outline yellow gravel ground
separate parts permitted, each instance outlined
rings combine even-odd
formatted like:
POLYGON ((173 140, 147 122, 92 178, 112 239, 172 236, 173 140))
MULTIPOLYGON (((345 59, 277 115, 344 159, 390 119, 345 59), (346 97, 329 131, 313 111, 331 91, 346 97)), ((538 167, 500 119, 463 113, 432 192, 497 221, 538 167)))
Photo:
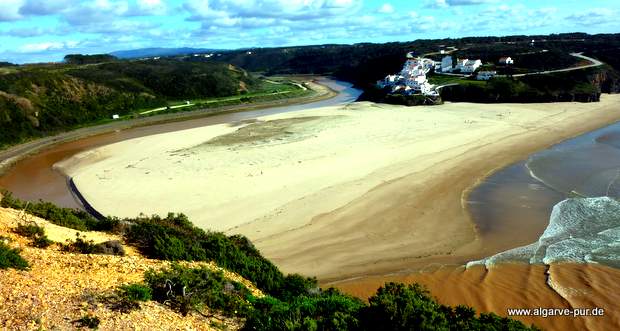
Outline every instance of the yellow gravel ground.
MULTIPOLYGON (((19 271, 12 269, 0 270, 0 329, 15 330, 64 330, 77 328, 74 321, 86 315, 97 316, 101 321, 99 330, 237 330, 242 325, 239 319, 218 316, 207 318, 195 313, 185 317, 154 301, 141 303, 141 309, 130 313, 122 313, 112 310, 95 298, 103 294, 109 294, 121 285, 143 281, 143 273, 150 268, 157 269, 169 266, 169 262, 144 258, 137 251, 126 246, 127 255, 123 257, 106 255, 75 254, 60 251, 56 244, 44 249, 29 247, 29 240, 14 233, 19 213, 15 210, 0 208, 0 238, 12 247, 18 247, 23 251, 19 254, 28 261, 31 267, 28 271, 19 271)), ((75 239, 76 230, 60 227, 32 215, 31 220, 44 227, 49 238, 57 242, 63 242, 67 239, 75 239)), ((189 266, 200 266, 205 265, 215 270, 222 270, 227 278, 242 283, 258 296, 263 296, 250 282, 235 274, 218 267, 213 263, 185 263, 189 266)), ((98 242, 122 239, 116 236, 105 233, 89 232, 81 232, 80 235, 98 242)))

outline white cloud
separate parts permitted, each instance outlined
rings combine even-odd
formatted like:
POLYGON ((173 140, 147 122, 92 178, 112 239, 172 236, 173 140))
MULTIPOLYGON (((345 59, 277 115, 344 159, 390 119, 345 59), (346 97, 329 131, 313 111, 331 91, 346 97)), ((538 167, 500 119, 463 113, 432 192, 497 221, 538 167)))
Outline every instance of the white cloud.
POLYGON ((184 3, 183 8, 191 14, 190 19, 199 21, 207 19, 228 17, 226 18, 270 18, 292 20, 301 20, 351 14, 361 8, 362 0, 189 0, 184 3))
POLYGON ((617 22, 618 13, 614 10, 606 8, 593 8, 586 11, 578 13, 573 14, 566 17, 566 19, 574 23, 586 26, 591 26, 604 24, 612 22, 617 22))
POLYGON ((76 41, 68 41, 66 42, 50 42, 32 43, 26 44, 22 46, 18 49, 18 52, 23 53, 40 53, 49 51, 53 51, 64 50, 74 48, 80 44, 76 41))
POLYGON ((105 0, 97 0, 90 2, 84 3, 74 6, 63 12, 64 19, 71 25, 86 25, 103 22, 108 22, 119 16, 123 16, 129 12, 129 5, 127 1, 105 0))
POLYGON ((0 22, 7 21, 14 21, 18 20, 22 18, 22 16, 19 12, 19 8, 23 5, 23 0, 2 0, 0 3, 0 22))
POLYGON ((389 14, 394 12, 394 8, 391 4, 387 3, 383 4, 378 10, 379 13, 389 14))
POLYGON ((23 4, 19 9, 19 13, 26 16, 31 15, 39 16, 48 15, 52 15, 60 12, 66 9, 75 4, 75 0, 26 0, 23 4))
POLYGON ((166 14, 168 9, 166 4, 160 0, 138 0, 136 4, 138 9, 133 12, 139 15, 162 15, 166 14))
POLYGON ((450 7, 467 6, 485 4, 490 3, 497 2, 497 0, 427 0, 425 7, 428 8, 445 8, 450 7))

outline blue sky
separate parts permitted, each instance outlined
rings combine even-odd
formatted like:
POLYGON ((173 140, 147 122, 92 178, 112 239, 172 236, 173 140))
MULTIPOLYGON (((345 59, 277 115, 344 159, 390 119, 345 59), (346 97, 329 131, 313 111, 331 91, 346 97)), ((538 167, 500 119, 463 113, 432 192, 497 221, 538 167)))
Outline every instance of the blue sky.
POLYGON ((525 0, 394 0, 390 1, 362 0, 98 0, 91 1, 73 0, 0 0, 0 61, 8 61, 16 63, 58 61, 67 53, 104 53, 112 51, 148 47, 196 47, 226 49, 333 43, 380 42, 451 37, 526 34, 543 34, 565 32, 609 33, 620 32, 620 0, 539 0, 535 1, 525 0))

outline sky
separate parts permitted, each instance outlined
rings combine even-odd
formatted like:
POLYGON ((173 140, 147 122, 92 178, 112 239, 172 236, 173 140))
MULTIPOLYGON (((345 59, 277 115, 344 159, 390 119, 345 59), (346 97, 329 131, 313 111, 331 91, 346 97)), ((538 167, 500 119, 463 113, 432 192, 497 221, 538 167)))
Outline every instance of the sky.
POLYGON ((405 41, 452 37, 528 34, 543 34, 567 32, 610 33, 620 32, 620 0, 427 0, 187 0, 0 0, 0 61, 19 63, 61 61, 65 54, 91 54, 150 47, 191 47, 217 49, 228 49, 338 43, 405 41))

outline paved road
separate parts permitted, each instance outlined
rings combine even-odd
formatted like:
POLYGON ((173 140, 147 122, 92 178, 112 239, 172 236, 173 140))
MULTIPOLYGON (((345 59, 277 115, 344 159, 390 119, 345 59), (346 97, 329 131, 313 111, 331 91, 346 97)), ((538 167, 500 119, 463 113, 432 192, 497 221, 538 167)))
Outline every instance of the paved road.
POLYGON ((538 72, 523 74, 516 74, 512 77, 521 77, 529 75, 550 74, 550 73, 565 72, 584 69, 603 65, 604 63, 596 59, 586 56, 581 53, 572 53, 569 55, 576 57, 586 60, 590 61, 591 64, 574 67, 567 68, 547 71, 538 72))

